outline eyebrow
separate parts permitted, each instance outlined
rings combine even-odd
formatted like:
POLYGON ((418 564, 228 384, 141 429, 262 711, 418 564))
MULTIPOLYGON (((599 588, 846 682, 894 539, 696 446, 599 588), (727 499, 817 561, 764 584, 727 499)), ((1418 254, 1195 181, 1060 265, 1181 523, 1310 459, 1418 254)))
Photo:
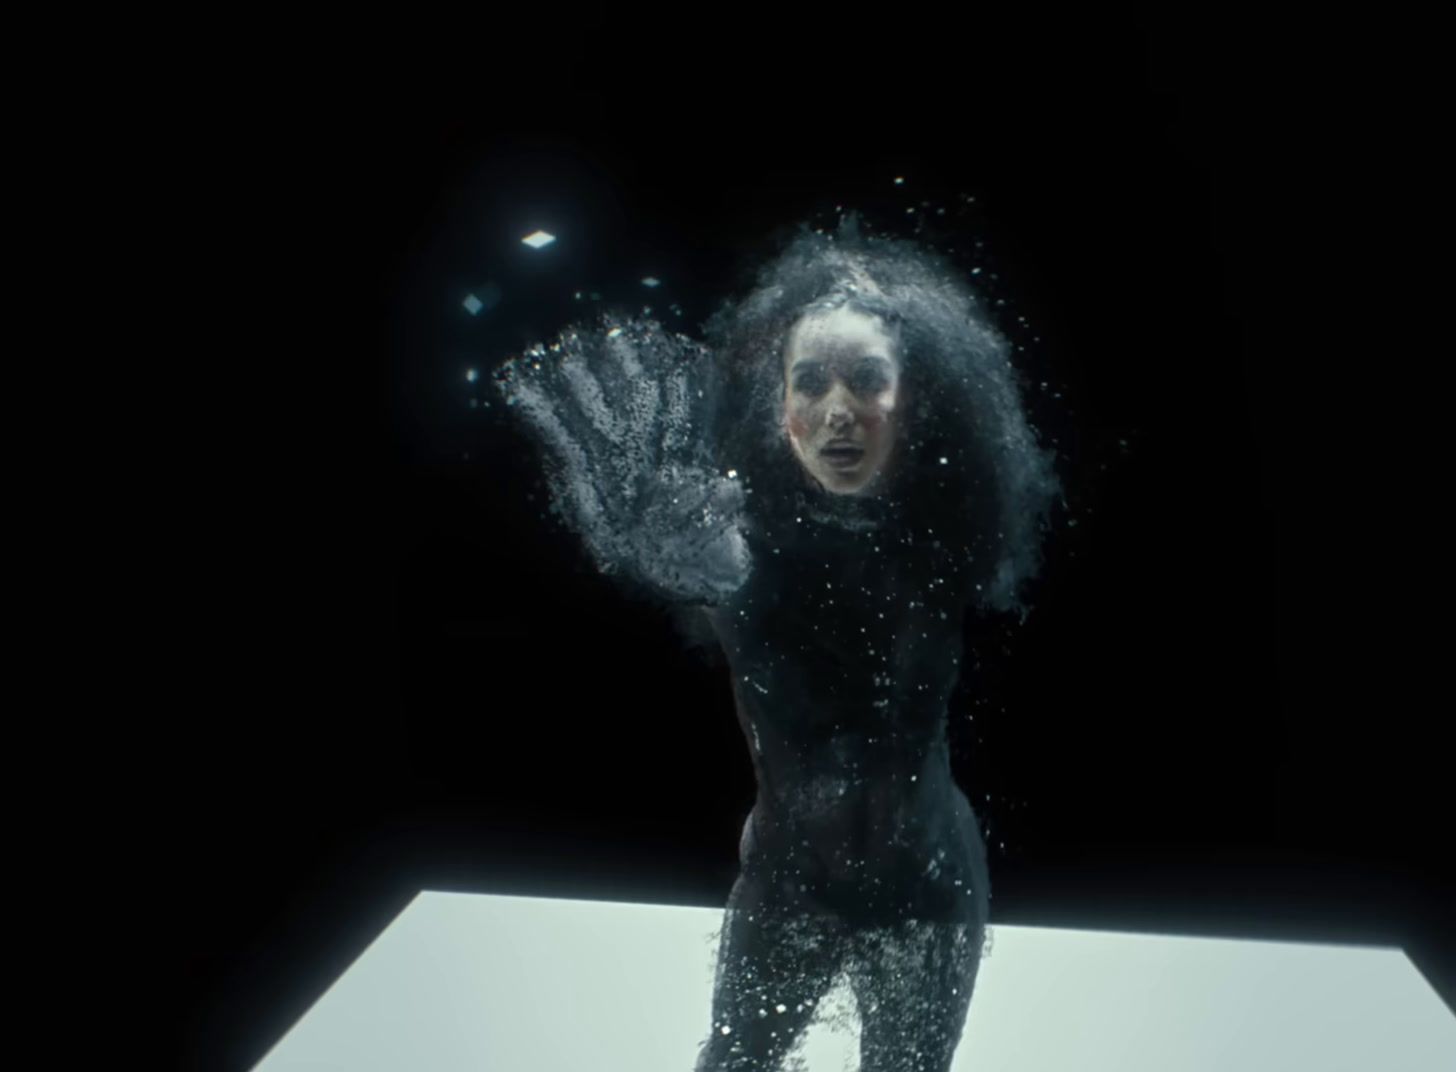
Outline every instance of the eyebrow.
MULTIPOLYGON (((889 357, 878 354, 860 355, 852 360, 855 365, 874 364, 894 365, 893 361, 889 357)), ((789 367, 790 371, 807 366, 821 366, 825 363, 824 359, 815 357, 801 357, 792 362, 789 367)))

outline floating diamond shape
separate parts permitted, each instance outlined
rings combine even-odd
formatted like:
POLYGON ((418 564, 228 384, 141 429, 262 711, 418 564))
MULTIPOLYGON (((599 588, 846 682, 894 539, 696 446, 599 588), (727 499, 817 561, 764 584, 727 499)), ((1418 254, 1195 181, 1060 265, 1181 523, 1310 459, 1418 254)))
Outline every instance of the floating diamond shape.
POLYGON ((523 243, 539 249, 555 241, 555 236, 543 231, 539 230, 527 236, 522 239, 523 243))
POLYGON ((484 303, 473 294, 468 294, 463 301, 463 305, 471 315, 478 315, 480 311, 484 308, 484 303))

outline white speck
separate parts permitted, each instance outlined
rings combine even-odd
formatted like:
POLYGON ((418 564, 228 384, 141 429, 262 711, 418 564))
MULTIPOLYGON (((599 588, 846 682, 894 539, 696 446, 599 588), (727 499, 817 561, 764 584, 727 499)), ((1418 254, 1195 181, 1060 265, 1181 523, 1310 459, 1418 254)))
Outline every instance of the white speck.
POLYGON ((721 1034, 725 1036, 729 1035, 731 1033, 731 1029, 729 1026, 725 1025, 721 1027, 721 1034))
POLYGON ((476 382, 478 375, 477 370, 471 369, 466 370, 466 378, 468 382, 476 382))
POLYGON ((538 249, 550 244, 555 241, 555 236, 541 230, 538 230, 527 236, 522 239, 523 243, 538 249))
POLYGON ((467 294, 462 304, 472 316, 477 315, 484 307, 484 303, 473 294, 467 294))
POLYGON ((622 329, 619 327, 613 327, 608 331, 607 336, 609 338, 616 338, 622 334, 622 329))
POLYGON ((647 287, 654 288, 660 285, 660 280, 654 277, 649 276, 642 279, 642 284, 647 287))
POLYGON ((777 1004, 776 1007, 776 1012, 781 1014, 785 1012, 787 1007, 783 1004, 777 1004))
POLYGON ((729 479, 736 479, 737 475, 736 469, 730 469, 726 472, 729 479))
POLYGON ((893 180, 895 185, 903 185, 905 181, 903 177, 897 177, 893 180))
POLYGON ((948 464, 948 459, 945 455, 939 458, 940 464, 944 465, 948 464))

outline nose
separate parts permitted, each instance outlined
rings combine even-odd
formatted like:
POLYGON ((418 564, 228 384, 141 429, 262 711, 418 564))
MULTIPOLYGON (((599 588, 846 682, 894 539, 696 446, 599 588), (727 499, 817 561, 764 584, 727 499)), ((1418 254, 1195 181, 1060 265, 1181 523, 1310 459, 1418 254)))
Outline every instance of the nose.
POLYGON ((853 413, 843 389, 837 386, 831 393, 826 403, 825 417, 826 423, 830 428, 838 430, 849 425, 853 420, 853 413))

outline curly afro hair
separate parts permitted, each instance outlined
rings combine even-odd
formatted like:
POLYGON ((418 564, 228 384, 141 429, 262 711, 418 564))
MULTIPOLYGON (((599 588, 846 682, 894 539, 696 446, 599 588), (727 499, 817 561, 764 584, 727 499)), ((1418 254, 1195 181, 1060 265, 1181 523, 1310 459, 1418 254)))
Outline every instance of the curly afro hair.
POLYGON ((831 234, 803 227, 761 271, 747 297, 726 303, 707 322, 706 333, 713 360, 711 401, 712 439, 722 465, 737 468, 750 491, 750 502, 762 532, 781 530, 779 523, 809 500, 840 516, 870 510, 902 527, 928 528, 965 558, 983 610, 1025 612, 1020 592, 1040 568, 1042 539, 1052 505, 1061 497, 1051 452, 1040 446, 1026 415, 1008 345, 956 269, 941 255, 906 240, 869 236, 851 215, 831 234), (898 422, 893 469, 886 490, 871 503, 854 496, 830 496, 811 481, 792 456, 785 436, 783 355, 790 330, 806 314, 843 306, 878 318, 900 342, 906 418, 898 422))

